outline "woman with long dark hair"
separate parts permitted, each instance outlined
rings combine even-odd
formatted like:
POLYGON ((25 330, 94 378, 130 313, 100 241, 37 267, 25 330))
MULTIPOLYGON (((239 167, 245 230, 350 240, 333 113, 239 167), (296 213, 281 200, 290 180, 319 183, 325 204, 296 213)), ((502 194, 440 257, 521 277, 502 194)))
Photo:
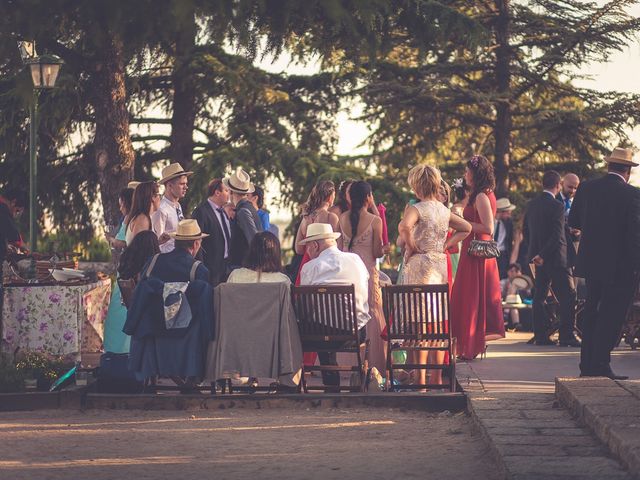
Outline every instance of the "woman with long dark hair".
POLYGON ((335 203, 329 210, 329 212, 334 213, 338 217, 343 213, 349 210, 351 201, 349 192, 352 184, 356 181, 352 179, 347 179, 342 181, 339 185, 336 198, 335 203))
POLYGON ((149 229, 138 233, 134 238, 121 257, 118 269, 119 277, 126 280, 131 279, 138 281, 143 268, 152 256, 160 252, 158 239, 155 233, 149 229))
POLYGON ((275 235, 267 231, 263 231, 256 234, 252 240, 243 267, 232 271, 227 281, 229 283, 290 283, 290 279, 282 273, 281 250, 279 241, 275 235))
POLYGON ((452 292, 451 311, 451 326, 452 336, 457 338, 457 352, 462 359, 472 359, 486 350, 486 340, 502 338, 505 334, 501 301, 501 293, 497 263, 495 258, 485 258, 468 255, 469 245, 473 239, 488 241, 493 239, 494 220, 496 215, 495 180, 493 166, 485 156, 475 155, 466 163, 465 181, 469 189, 468 201, 463 213, 464 218, 471 224, 472 233, 463 241, 458 268, 452 292))
POLYGON ((382 233, 382 221, 380 217, 372 214, 369 210, 373 204, 373 196, 370 184, 364 181, 357 181, 351 184, 350 193, 351 204, 349 209, 340 216, 340 229, 343 235, 337 242, 342 245, 342 250, 358 254, 366 266, 369 273, 369 291, 368 300, 370 319, 366 326, 367 337, 370 341, 369 358, 370 365, 375 367, 381 372, 386 371, 386 343, 381 339, 380 335, 386 325, 382 309, 382 297, 379 282, 378 270, 376 268, 376 259, 384 255, 382 233))
POLYGON ((158 184, 154 181, 142 182, 142 183, 136 187, 133 197, 131 210, 128 217, 126 231, 126 243, 129 245, 138 232, 152 229, 151 216, 159 207, 161 199, 158 184))

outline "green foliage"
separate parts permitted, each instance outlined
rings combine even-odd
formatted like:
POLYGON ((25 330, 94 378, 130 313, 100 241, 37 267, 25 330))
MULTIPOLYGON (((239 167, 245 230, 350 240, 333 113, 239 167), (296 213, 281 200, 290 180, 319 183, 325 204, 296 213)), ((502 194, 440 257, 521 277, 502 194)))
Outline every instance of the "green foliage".
POLYGON ((72 367, 73 363, 63 356, 53 356, 38 352, 32 351, 19 355, 15 364, 16 369, 20 372, 27 378, 42 378, 48 381, 53 381, 72 367))
POLYGON ((98 238, 92 238, 89 242, 85 244, 86 251, 82 253, 84 253, 82 260, 92 262, 107 262, 111 261, 111 250, 108 242, 102 239, 98 238))

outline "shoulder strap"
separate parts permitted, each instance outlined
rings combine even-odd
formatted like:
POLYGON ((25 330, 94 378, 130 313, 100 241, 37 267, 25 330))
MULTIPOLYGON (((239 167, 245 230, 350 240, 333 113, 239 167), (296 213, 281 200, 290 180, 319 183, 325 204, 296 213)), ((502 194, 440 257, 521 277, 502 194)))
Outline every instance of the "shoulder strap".
POLYGON ((190 282, 191 282, 195 281, 195 277, 196 271, 198 267, 202 262, 197 260, 195 260, 191 268, 190 275, 190 282))
POLYGON ((160 254, 155 254, 150 263, 149 266, 146 271, 144 277, 147 278, 151 275, 152 272, 158 257, 159 257, 160 254))

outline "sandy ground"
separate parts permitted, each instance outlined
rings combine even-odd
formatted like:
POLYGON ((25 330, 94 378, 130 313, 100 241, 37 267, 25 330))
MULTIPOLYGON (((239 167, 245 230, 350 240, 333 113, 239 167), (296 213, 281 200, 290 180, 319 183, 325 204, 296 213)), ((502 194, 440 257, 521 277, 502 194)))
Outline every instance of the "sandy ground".
POLYGON ((8 413, 0 415, 0 479, 25 479, 164 479, 181 480, 193 478, 363 479, 418 478, 461 479, 498 479, 493 462, 482 439, 472 434, 470 420, 463 413, 452 416, 383 409, 284 411, 278 410, 238 410, 219 412, 201 412, 95 411, 80 412, 52 411, 8 413))

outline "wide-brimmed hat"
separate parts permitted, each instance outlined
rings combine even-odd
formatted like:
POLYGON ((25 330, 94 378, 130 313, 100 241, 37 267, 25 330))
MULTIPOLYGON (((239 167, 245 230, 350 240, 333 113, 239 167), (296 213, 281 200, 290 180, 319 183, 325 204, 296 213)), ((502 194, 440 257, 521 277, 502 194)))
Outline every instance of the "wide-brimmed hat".
POLYGON ((162 169, 162 178, 157 183, 164 184, 169 181, 184 175, 189 176, 194 173, 190 171, 184 171, 183 167, 178 163, 173 163, 162 169))
POLYGON ((238 167, 234 173, 230 176, 223 179, 223 184, 232 191, 238 193, 243 194, 247 194, 255 192, 255 188, 248 173, 244 171, 241 167, 238 167))
POLYGON ((135 190, 137 186, 141 184, 143 182, 137 181, 131 181, 127 183, 127 188, 135 190))
POLYGON ((170 237, 176 240, 195 240, 204 238, 210 235, 202 232, 199 225, 197 221, 193 219, 184 219, 179 222, 177 228, 176 232, 167 233, 170 237))
POLYGON ((313 223, 308 226, 305 238, 298 243, 300 244, 304 244, 315 241, 325 239, 337 239, 342 235, 338 232, 334 232, 331 225, 324 223, 313 223))
POLYGON ((513 211, 516 207, 515 205, 511 204, 509 199, 507 198, 501 198, 496 201, 496 207, 497 211, 513 211))
POLYGON ((634 167, 639 165, 639 163, 633 161, 633 151, 628 148, 624 148, 616 147, 613 151, 609 156, 605 157, 605 161, 609 163, 614 163, 634 167))

